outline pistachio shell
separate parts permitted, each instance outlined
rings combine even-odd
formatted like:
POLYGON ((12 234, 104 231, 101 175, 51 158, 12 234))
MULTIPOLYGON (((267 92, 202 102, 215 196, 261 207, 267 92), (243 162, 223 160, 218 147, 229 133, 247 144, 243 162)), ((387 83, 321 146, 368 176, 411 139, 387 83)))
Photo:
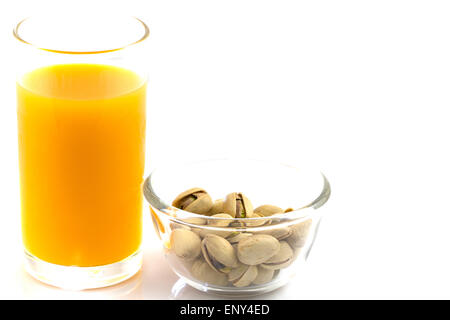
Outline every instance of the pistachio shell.
POLYGON ((229 214, 233 217, 240 218, 253 217, 253 207, 251 203, 247 197, 241 193, 234 192, 227 195, 224 202, 223 207, 223 211, 229 214))
POLYGON ((212 227, 223 228, 225 229, 223 230, 213 230, 206 228, 198 228, 198 230, 193 230, 202 238, 203 238, 208 234, 214 234, 224 238, 228 237, 229 235, 233 233, 234 232, 230 230, 226 230, 226 229, 233 220, 231 219, 233 219, 230 215, 222 213, 223 214, 218 214, 211 216, 217 218, 223 218, 221 219, 210 219, 207 221, 207 225, 212 227))
POLYGON ((239 279, 244 273, 247 270, 248 266, 239 262, 237 267, 233 268, 227 275, 230 282, 233 282, 239 279))
POLYGON ((229 227, 236 228, 240 228, 245 227, 245 224, 243 220, 239 220, 235 219, 237 220, 232 221, 229 226, 229 227))
POLYGON ((255 210, 254 208, 254 212, 261 216, 270 216, 276 213, 282 213, 284 210, 282 208, 272 205, 265 204, 267 205, 258 206, 255 210))
POLYGON ((233 281, 233 285, 236 287, 245 287, 249 285, 254 281, 257 276, 258 272, 258 268, 257 267, 252 265, 253 266, 246 266, 245 265, 246 269, 240 277, 233 281))
POLYGON ((301 247, 304 245, 309 233, 312 222, 312 221, 313 220, 309 219, 293 226, 291 226, 291 235, 286 239, 291 246, 291 247, 296 248, 301 247))
POLYGON ((212 207, 209 212, 210 217, 211 216, 217 214, 225 212, 223 210, 224 200, 222 199, 217 199, 219 200, 215 200, 212 207))
POLYGON ((215 214, 210 217, 219 218, 217 219, 209 219, 207 223, 209 226, 218 227, 226 227, 230 225, 233 221, 233 217, 231 215, 224 213, 218 213, 220 214, 215 214))
POLYGON ((197 234, 187 229, 179 228, 172 231, 170 236, 170 240, 171 248, 176 255, 181 258, 186 259, 193 259, 199 256, 201 251, 201 241, 197 234))
POLYGON ((212 199, 209 195, 204 189, 198 188, 191 188, 178 195, 172 203, 172 205, 180 209, 191 212, 199 214, 207 214, 211 209, 213 205, 212 199))
POLYGON ((237 267, 238 263, 235 251, 231 244, 228 241, 221 237, 213 234, 207 234, 202 241, 201 245, 201 249, 206 262, 215 270, 225 272, 229 272, 232 268, 237 267))
POLYGON ((262 231, 261 233, 267 234, 272 236, 278 239, 278 240, 282 240, 285 239, 290 236, 292 232, 290 228, 288 227, 280 227, 278 228, 270 229, 266 231, 262 231))
POLYGON ((258 268, 258 272, 257 277, 253 280, 253 284, 258 285, 264 284, 267 283, 272 280, 272 279, 274 275, 274 270, 263 268, 262 269, 259 265, 258 268))
POLYGON ((242 232, 236 232, 236 233, 231 235, 227 237, 227 239, 232 245, 236 244, 241 240, 248 237, 252 236, 254 234, 242 232))
POLYGON ((202 259, 197 259, 192 266, 191 271, 192 276, 198 280, 205 283, 215 285, 222 286, 226 286, 228 282, 227 281, 227 277, 224 273, 218 272, 211 268, 207 262, 202 259))
POLYGON ((172 230, 180 228, 182 228, 190 230, 195 233, 200 237, 202 238, 200 231, 203 229, 192 226, 190 227, 182 223, 184 222, 190 225, 197 225, 202 226, 206 224, 206 219, 198 217, 188 217, 190 218, 184 218, 179 220, 182 222, 174 222, 170 224, 170 226, 172 230))
POLYGON ((270 216, 271 225, 276 225, 281 223, 285 221, 286 221, 286 219, 284 215, 284 213, 277 213, 270 216))
POLYGON ((262 263, 268 260, 277 253, 280 249, 280 244, 278 240, 272 236, 263 234, 257 234, 239 241, 237 245, 237 254, 239 261, 245 264, 252 265, 257 265, 262 263))
POLYGON ((212 235, 216 235, 223 238, 226 238, 233 233, 233 231, 223 230, 213 230, 202 228, 203 229, 193 230, 193 231, 198 234, 200 238, 204 239, 207 235, 211 234, 212 235))
POLYGON ((205 218, 197 217, 188 217, 190 218, 186 218, 180 219, 180 220, 189 224, 200 225, 204 225, 208 222, 207 221, 205 218))
POLYGON ((280 249, 277 254, 272 257, 261 265, 264 268, 273 270, 277 270, 283 268, 285 268, 290 265, 293 261, 294 253, 292 249, 286 241, 280 241, 280 249))
MULTIPOLYGON (((270 224, 271 222, 271 220, 264 217, 261 217, 261 219, 249 219, 244 221, 244 225, 248 227, 257 227, 270 224)), ((257 218, 256 214, 253 214, 252 218, 257 218)))
POLYGON ((184 259, 180 259, 177 257, 176 256, 177 262, 178 263, 179 263, 183 266, 185 270, 191 270, 191 269, 193 265, 197 259, 189 260, 184 259))

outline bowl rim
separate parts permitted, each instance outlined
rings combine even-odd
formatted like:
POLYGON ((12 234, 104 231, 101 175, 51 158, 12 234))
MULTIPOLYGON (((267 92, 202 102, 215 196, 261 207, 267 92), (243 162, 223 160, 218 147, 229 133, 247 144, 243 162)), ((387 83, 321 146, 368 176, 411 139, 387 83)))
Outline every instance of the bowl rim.
MULTIPOLYGON (((267 221, 277 219, 279 222, 275 224, 238 227, 224 227, 212 226, 207 224, 203 225, 189 223, 188 219, 193 218, 200 218, 206 221, 213 220, 232 220, 229 218, 217 217, 202 215, 186 211, 175 207, 159 196, 155 191, 152 184, 152 179, 156 173, 169 167, 168 165, 154 169, 146 178, 143 184, 143 193, 152 210, 154 209, 162 213, 172 221, 181 224, 197 228, 202 228, 212 230, 242 231, 244 229, 250 229, 254 231, 271 229, 286 225, 295 224, 320 215, 318 209, 324 205, 329 199, 331 192, 330 184, 327 178, 322 171, 313 169, 316 172, 322 177, 322 185, 321 192, 314 199, 304 206, 285 213, 276 214, 265 217, 239 218, 233 218, 232 221, 267 221)), ((197 160, 179 163, 177 165, 184 166, 206 162, 221 161, 238 161, 251 162, 256 161, 273 165, 277 165, 298 170, 301 167, 265 159, 219 158, 211 159, 197 160)), ((312 168, 308 164, 308 170, 312 168)))

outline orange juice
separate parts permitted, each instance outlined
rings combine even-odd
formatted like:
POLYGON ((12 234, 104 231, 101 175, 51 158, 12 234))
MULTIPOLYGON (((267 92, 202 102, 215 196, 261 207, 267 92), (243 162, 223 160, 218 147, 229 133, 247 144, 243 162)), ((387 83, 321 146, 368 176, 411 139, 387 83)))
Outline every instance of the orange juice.
POLYGON ((60 265, 73 266, 98 266, 117 262, 131 255, 139 249, 142 235, 142 201, 141 184, 143 180, 144 162, 146 84, 144 80, 131 71, 114 66, 88 64, 68 64, 40 68, 25 75, 17 85, 20 178, 23 241, 26 250, 32 255, 44 261, 60 265))

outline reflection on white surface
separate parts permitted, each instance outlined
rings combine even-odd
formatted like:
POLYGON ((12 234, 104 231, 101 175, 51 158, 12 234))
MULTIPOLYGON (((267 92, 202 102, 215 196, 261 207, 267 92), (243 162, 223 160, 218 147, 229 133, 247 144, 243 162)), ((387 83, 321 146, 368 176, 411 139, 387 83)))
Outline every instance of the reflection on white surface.
POLYGON ((22 289, 24 294, 27 299, 109 299, 142 299, 142 292, 141 288, 142 282, 142 271, 139 271, 136 275, 125 281, 116 285, 99 289, 92 289, 79 291, 63 290, 43 283, 33 278, 22 267, 22 289))
POLYGON ((227 300, 231 299, 236 300, 271 300, 280 299, 280 297, 286 289, 283 287, 275 290, 269 293, 246 297, 223 296, 216 294, 212 293, 208 293, 200 291, 190 286, 183 280, 179 279, 172 287, 171 294, 172 294, 171 299, 180 300, 219 300, 227 300))
MULTIPOLYGON (((188 285, 174 273, 170 269, 161 251, 157 250, 149 250, 144 256, 144 266, 136 275, 123 282, 113 286, 97 289, 92 289, 79 291, 63 290, 43 283, 30 276, 22 266, 19 273, 21 284, 22 294, 25 299, 56 299, 60 300, 69 299, 79 300, 83 299, 90 300, 115 299, 128 300, 171 299, 182 300, 186 299, 199 300, 208 300, 213 299, 218 300, 229 299, 232 297, 202 292, 188 285)), ((278 299, 285 295, 287 289, 281 288, 269 293, 247 298, 246 299, 278 299)))
POLYGON ((180 300, 190 300, 188 299, 196 300, 200 300, 221 299, 226 299, 214 294, 208 294, 204 292, 198 290, 190 286, 183 280, 179 279, 172 287, 171 294, 171 299, 180 300))
POLYGON ((173 284, 178 278, 170 269, 166 263, 163 255, 159 248, 154 248, 145 252, 143 266, 139 272, 129 279, 116 285, 98 289, 92 289, 79 291, 63 290, 43 283, 35 279, 27 273, 23 267, 21 268, 20 275, 22 291, 26 299, 169 299, 171 295, 170 290, 173 284))

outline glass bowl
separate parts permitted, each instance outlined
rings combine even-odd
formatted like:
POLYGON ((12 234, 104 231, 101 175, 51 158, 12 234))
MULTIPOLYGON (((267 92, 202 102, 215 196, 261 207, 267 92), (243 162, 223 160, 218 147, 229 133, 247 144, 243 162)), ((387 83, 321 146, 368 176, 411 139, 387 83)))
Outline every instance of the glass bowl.
POLYGON ((244 296, 265 293, 287 284, 305 262, 312 247, 322 215, 322 210, 318 210, 326 203, 330 195, 330 184, 322 173, 309 165, 292 166, 261 160, 225 159, 217 159, 185 163, 181 165, 168 166, 154 170, 145 181, 143 189, 145 197, 150 205, 150 211, 156 232, 162 243, 166 258, 172 270, 188 284, 199 290, 223 295, 244 296), (267 216, 256 216, 249 218, 236 218, 202 215, 182 210, 171 205, 173 200, 182 192, 195 187, 204 188, 213 200, 224 199, 232 192, 240 192, 248 198, 258 213, 258 207, 267 204, 280 207, 283 211, 267 216))

